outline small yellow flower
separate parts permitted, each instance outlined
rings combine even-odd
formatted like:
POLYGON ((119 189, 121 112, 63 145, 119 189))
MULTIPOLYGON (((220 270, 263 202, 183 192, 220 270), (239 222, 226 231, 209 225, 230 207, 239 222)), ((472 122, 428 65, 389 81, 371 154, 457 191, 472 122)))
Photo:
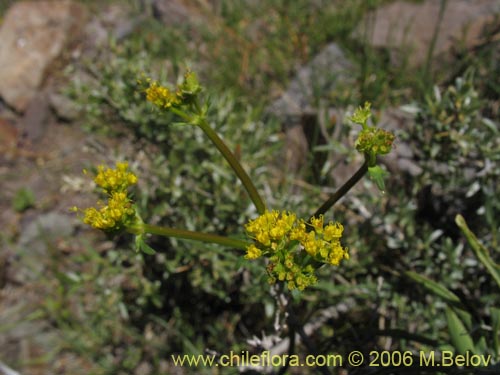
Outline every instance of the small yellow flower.
POLYGON ((95 178, 94 181, 97 185, 101 187, 105 192, 109 193, 115 191, 126 191, 127 188, 137 183, 137 176, 128 170, 128 162, 118 162, 115 169, 107 168, 103 166, 98 166, 98 173, 95 178))
POLYGON ((347 248, 342 248, 340 242, 336 242, 331 244, 330 250, 327 258, 327 262, 332 265, 337 266, 338 266, 343 259, 349 259, 349 256, 347 252, 347 248))
POLYGON ((247 253, 245 257, 247 259, 255 259, 259 258, 262 254, 262 251, 254 245, 252 243, 247 249, 247 253))
POLYGON ((318 243, 316 239, 316 235, 315 232, 311 231, 305 236, 305 240, 301 242, 304 247, 304 248, 308 254, 314 257, 317 253, 319 248, 318 243))
POLYGON ((115 227, 116 222, 106 214, 108 210, 107 207, 103 207, 99 210, 93 207, 85 209, 84 214, 83 222, 97 229, 105 230, 109 230, 115 227))
POLYGON ((310 219, 310 224, 306 224, 304 220, 298 220, 295 214, 284 211, 265 211, 262 215, 246 224, 245 228, 249 236, 254 239, 255 243, 249 246, 245 258, 254 259, 268 253, 270 262, 267 268, 269 277, 268 281, 272 284, 278 281, 286 282, 289 289, 297 289, 302 290, 306 287, 316 283, 315 269, 312 265, 315 261, 337 266, 344 259, 349 259, 347 249, 342 247, 340 241, 344 228, 339 222, 324 224, 324 219, 322 215, 310 219))
MULTIPOLYGON (((128 187, 137 183, 137 176, 128 170, 128 163, 124 162, 118 162, 115 169, 107 168, 103 166, 98 166, 98 172, 94 180, 97 185, 106 193, 108 200, 106 206, 103 202, 98 202, 98 208, 92 207, 83 210, 83 222, 97 229, 108 231, 115 231, 133 224, 136 219, 136 213, 131 200, 128 195, 127 190, 128 187)), ((75 212, 81 211, 76 206, 70 209, 75 212)))
POLYGON ((298 223, 290 232, 290 240, 297 240, 301 242, 305 240, 307 235, 305 222, 301 219, 298 223))
POLYGON ((267 211, 262 215, 246 224, 245 228, 250 236, 254 237, 257 241, 266 246, 270 246, 272 239, 273 243, 281 241, 293 228, 296 221, 296 215, 292 213, 281 212, 275 211, 267 211))
POLYGON ((334 223, 330 222, 324 229, 324 238, 326 241, 330 241, 333 239, 340 239, 342 235, 343 231, 344 227, 343 229, 343 225, 337 222, 334 223))
POLYGON ((311 224, 316 232, 317 234, 322 233, 323 229, 323 224, 324 220, 323 215, 321 215, 317 218, 315 217, 311 218, 311 224))
POLYGON ((151 81, 149 87, 145 91, 146 95, 146 99, 158 107, 162 109, 167 109, 171 107, 179 106, 182 103, 180 91, 175 93, 163 86, 159 85, 157 81, 151 81))
POLYGON ((263 245, 268 246, 272 245, 268 233, 264 231, 261 231, 256 234, 256 240, 263 245))
POLYGON ((110 230, 117 230, 133 220, 135 216, 135 211, 130 200, 125 192, 113 192, 110 197, 107 205, 101 207, 99 210, 93 207, 84 210, 84 215, 83 222, 95 228, 107 231, 110 230))

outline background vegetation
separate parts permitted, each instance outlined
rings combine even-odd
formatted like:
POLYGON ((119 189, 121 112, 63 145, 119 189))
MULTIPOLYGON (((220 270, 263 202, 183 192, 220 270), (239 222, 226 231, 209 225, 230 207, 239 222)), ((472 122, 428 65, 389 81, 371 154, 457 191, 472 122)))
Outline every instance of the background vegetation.
MULTIPOLYGON (((453 69, 432 64, 431 69, 389 65, 388 55, 350 37, 363 15, 384 1, 219 1, 214 8, 217 17, 197 29, 180 26, 171 30, 149 17, 130 37, 119 42, 111 39, 98 60, 70 68, 68 94, 83 110, 88 131, 105 133, 110 137, 132 137, 143 152, 130 162, 141 178, 136 194, 142 216, 154 223, 223 234, 243 234, 243 223, 256 216, 249 201, 227 166, 198 129, 171 125, 171 118, 152 110, 137 91, 137 77, 143 72, 174 83, 188 65, 197 70, 211 100, 210 122, 238 155, 272 208, 293 210, 307 217, 322 201, 321 194, 336 186, 326 165, 318 165, 314 154, 326 151, 313 148, 306 170, 322 170, 321 176, 299 175, 303 188, 296 189, 278 172, 283 142, 281 125, 263 111, 286 85, 296 68, 309 60, 331 40, 340 44, 357 66, 355 84, 341 93, 334 93, 326 105, 351 109, 369 99, 377 110, 401 105, 415 117, 415 126, 398 134, 415 152, 415 160, 423 171, 417 176, 390 175, 385 194, 375 193, 369 180, 352 197, 334 208, 335 219, 346 223, 345 243, 351 250, 351 259, 337 269, 324 268, 317 286, 294 296, 303 324, 320 321, 307 346, 298 345, 298 353, 347 353, 351 351, 458 349, 449 324, 453 313, 466 328, 476 352, 490 354, 498 362, 499 286, 454 222, 460 212, 492 257, 498 263, 500 145, 498 140, 499 76, 498 42, 487 44, 472 53, 458 55, 453 69), (83 68, 95 78, 80 82, 72 72, 83 68)), ((168 364, 171 354, 225 353, 250 349, 249 338, 287 334, 276 331, 275 318, 280 311, 267 283, 263 264, 245 261, 238 251, 192 242, 151 238, 151 244, 159 253, 153 256, 135 253, 127 236, 116 238, 113 247, 103 254, 90 246, 83 255, 69 259, 54 257, 52 270, 42 281, 54 286, 41 311, 67 338, 64 348, 86 361, 92 374, 132 374, 143 361, 151 364, 151 374, 169 374, 175 370, 168 364)), ((355 163, 354 151, 339 147, 340 156, 355 163)), ((184 373, 218 373, 211 369, 184 369, 184 373)), ((396 373, 424 373, 422 369, 405 368, 396 373)), ((137 3, 130 1, 132 15, 142 11, 137 3)))

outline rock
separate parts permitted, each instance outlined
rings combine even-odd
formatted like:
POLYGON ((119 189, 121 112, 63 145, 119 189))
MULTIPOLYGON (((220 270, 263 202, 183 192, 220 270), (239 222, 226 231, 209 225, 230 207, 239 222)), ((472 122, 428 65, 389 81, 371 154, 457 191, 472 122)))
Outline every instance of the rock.
POLYGON ((353 65, 345 56, 341 49, 334 42, 326 47, 309 63, 300 69, 284 94, 268 108, 268 112, 278 117, 285 125, 293 125, 299 122, 302 117, 316 114, 315 103, 316 99, 315 94, 325 97, 329 95, 337 86, 346 84, 351 82, 350 73, 353 69, 353 65))
POLYGON ((32 144, 40 140, 45 134, 45 129, 47 128, 50 118, 50 112, 48 95, 43 92, 38 92, 36 96, 31 99, 26 109, 26 111, 21 121, 21 126, 23 134, 27 141, 32 144))
MULTIPOLYGON (((495 14, 500 14, 500 2, 496 0, 455 0, 446 2, 441 23, 439 23, 440 8, 442 1, 432 0, 427 0, 421 3, 398 1, 379 8, 374 12, 366 16, 354 33, 355 37, 362 38, 366 34, 370 35, 367 42, 373 46, 387 48, 400 51, 404 54, 409 52, 408 61, 411 66, 417 66, 425 63, 434 35, 437 25, 439 29, 434 49, 433 57, 450 54, 454 47, 462 47, 471 48, 481 43, 485 26, 495 23, 495 14), (374 24, 367 21, 374 18, 374 24), (367 34, 365 28, 369 28, 367 34)), ((394 53, 392 56, 395 63, 401 57, 394 53)))
MULTIPOLYGON (((308 156, 310 143, 314 141, 315 145, 323 144, 325 140, 321 133, 318 137, 317 126, 318 109, 316 104, 319 98, 328 98, 333 91, 340 86, 349 84, 353 75, 349 74, 353 69, 352 63, 347 59, 342 51, 336 44, 332 43, 327 46, 306 65, 300 69, 284 94, 268 107, 266 112, 277 118, 283 124, 286 140, 284 154, 284 171, 294 174, 298 173, 306 163, 308 156)), ((317 159, 327 155, 319 153, 315 155, 314 165, 320 166, 326 161, 317 159)), ((320 173, 316 169, 313 173, 320 173)))
POLYGON ((284 154, 285 162, 285 171, 289 173, 295 174, 301 171, 307 159, 308 148, 309 150, 307 139, 303 129, 301 125, 295 125, 285 129, 285 156, 284 154))
POLYGON ((152 8, 153 16, 158 19, 167 26, 174 27, 183 26, 203 21, 203 18, 197 9, 188 6, 185 1, 177 0, 152 0, 152 8))
POLYGON ((50 212, 38 216, 23 226, 18 243, 19 248, 23 251, 29 252, 30 256, 25 258, 24 263, 26 263, 16 276, 16 281, 22 283, 26 282, 34 277, 38 277, 39 272, 43 272, 43 268, 47 265, 45 260, 49 255, 49 247, 56 247, 58 242, 69 237, 73 232, 77 222, 69 216, 54 212, 50 212))
POLYGON ((49 94, 49 98, 50 106, 54 111, 58 119, 64 121, 68 121, 77 120, 79 115, 80 115, 80 111, 77 104, 66 96, 62 94, 53 92, 49 94))
POLYGON ((0 28, 0 67, 0 95, 7 103, 18 111, 23 112, 36 94, 44 79, 46 71, 55 58, 59 56, 65 47, 81 28, 85 19, 85 8, 81 5, 68 1, 25 1, 14 3, 8 11, 0 28))
POLYGON ((21 236, 19 240, 19 245, 23 247, 27 246, 29 243, 31 251, 40 253, 43 252, 47 245, 47 240, 57 238, 62 238, 70 236, 73 232, 74 226, 73 220, 69 220, 68 215, 52 212, 39 216, 29 223, 23 229, 21 236))
POLYGON ((120 40, 128 36, 133 31, 140 19, 138 18, 131 18, 128 9, 122 4, 114 4, 105 8, 97 15, 90 20, 84 29, 85 45, 85 49, 89 50, 94 50, 104 46, 108 45, 110 37, 120 40))

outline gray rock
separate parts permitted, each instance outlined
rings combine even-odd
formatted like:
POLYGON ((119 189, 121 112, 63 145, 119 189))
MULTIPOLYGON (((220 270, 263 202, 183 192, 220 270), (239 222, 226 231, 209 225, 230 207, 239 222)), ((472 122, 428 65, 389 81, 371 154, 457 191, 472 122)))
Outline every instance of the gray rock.
POLYGON ((75 224, 73 219, 66 215, 54 212, 48 212, 50 213, 40 215, 30 222, 23 228, 19 241, 20 246, 30 246, 32 250, 41 254, 46 247, 47 240, 67 237, 72 234, 75 224))
POLYGON ((342 51, 336 44, 332 43, 327 46, 306 65, 299 69, 295 77, 291 82, 283 95, 268 107, 266 112, 280 121, 284 127, 286 143, 283 156, 284 162, 280 168, 284 168, 284 172, 295 174, 300 172, 308 157, 310 136, 315 133, 314 128, 317 124, 318 111, 317 103, 320 98, 328 98, 332 91, 342 85, 351 83, 353 66, 351 62, 347 59, 342 51))
POLYGON ((66 96, 62 94, 56 93, 49 93, 49 99, 50 105, 53 110, 58 118, 64 121, 69 121, 77 119, 80 113, 79 109, 76 103, 74 102, 66 96))
POLYGON ((276 116, 285 124, 296 124, 305 115, 312 115, 316 114, 315 103, 317 96, 327 96, 340 84, 344 85, 351 81, 351 74, 353 67, 352 63, 347 59, 342 51, 336 44, 332 43, 326 47, 309 63, 300 69, 284 94, 268 108, 268 112, 276 116))
POLYGON ((285 132, 285 152, 284 156, 285 162, 285 171, 288 173, 297 173, 301 171, 307 158, 308 148, 308 142, 301 125, 293 125, 295 126, 288 127, 285 132))
MULTIPOLYGON (((394 51, 400 51, 404 54, 408 53, 408 62, 413 66, 418 66, 426 61, 436 28, 440 27, 433 52, 433 57, 444 55, 449 55, 453 48, 464 46, 470 48, 482 43, 486 26, 499 21, 495 18, 500 12, 500 2, 496 0, 459 0, 447 1, 442 20, 439 24, 440 5, 443 1, 433 0, 427 0, 420 3, 399 1, 382 6, 363 19, 353 35, 359 38, 369 35, 367 42, 376 47, 388 48, 394 51), (368 22, 373 18, 375 22, 368 22)), ((395 63, 402 57, 395 53, 391 55, 395 63)))
POLYGON ((0 28, 0 80, 0 95, 6 103, 22 113, 36 94, 44 79, 46 71, 55 58, 60 55, 64 48, 84 23, 85 7, 70 1, 29 1, 14 3, 8 11, 0 28))
POLYGON ((34 98, 30 100, 25 113, 21 121, 21 127, 24 137, 32 143, 36 143, 38 141, 45 135, 45 131, 50 120, 50 113, 48 96, 43 92, 39 92, 34 98))
POLYGON ((167 26, 176 27, 189 25, 193 23, 198 23, 203 21, 203 17, 201 15, 196 9, 188 7, 185 1, 175 0, 152 0, 152 8, 153 16, 158 19, 167 26))
POLYGON ((68 216, 55 212, 50 212, 38 216, 34 219, 23 226, 18 243, 21 252, 29 253, 29 256, 24 257, 23 263, 24 265, 15 276, 17 282, 23 283, 37 276, 44 268, 47 263, 44 259, 50 255, 50 247, 56 248, 57 241, 70 237, 73 232, 76 225, 76 221, 68 216))
POLYGON ((107 46, 109 42, 110 37, 119 41, 129 36, 134 31, 138 24, 142 21, 143 17, 131 17, 129 9, 123 4, 117 3, 109 6, 104 9, 97 15, 93 17, 84 27, 84 37, 83 46, 85 50, 84 56, 91 57, 96 53, 99 48, 107 46))

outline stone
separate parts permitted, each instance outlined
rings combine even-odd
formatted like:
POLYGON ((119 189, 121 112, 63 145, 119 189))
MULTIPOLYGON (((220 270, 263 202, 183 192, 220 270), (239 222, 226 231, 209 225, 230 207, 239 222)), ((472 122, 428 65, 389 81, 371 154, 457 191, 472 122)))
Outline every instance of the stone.
POLYGON ((48 212, 50 213, 40 215, 24 227, 18 244, 22 247, 29 245, 32 252, 37 253, 44 253, 47 246, 47 240, 68 237, 72 234, 75 225, 74 220, 67 215, 54 212, 48 212))
POLYGON ((203 18, 198 10, 187 5, 185 1, 175 0, 152 0, 152 10, 153 16, 167 26, 174 27, 184 26, 196 23, 202 22, 203 18))
POLYGON ((303 129, 301 125, 295 125, 285 129, 285 153, 284 157, 285 161, 285 169, 287 173, 298 174, 302 169, 307 159, 308 148, 309 150, 307 139, 303 129))
POLYGON ((85 9, 82 5, 69 1, 23 1, 14 3, 7 12, 0 29, 0 67, 0 95, 6 103, 19 112, 24 112, 30 102, 36 95, 45 78, 45 74, 50 65, 61 53, 82 27, 85 19, 85 9))
POLYGON ((67 96, 59 93, 54 92, 49 94, 49 102, 51 107, 55 113, 58 119, 69 122, 78 119, 80 112, 78 105, 67 96))
MULTIPOLYGON (((367 42, 375 47, 388 48, 391 52, 398 51, 407 56, 410 66, 417 66, 425 64, 437 25, 439 29, 433 53, 433 57, 450 54, 454 48, 462 46, 472 48, 483 41, 484 33, 489 24, 493 24, 500 13, 500 2, 496 0, 455 0, 446 2, 442 20, 439 24, 441 1, 433 0, 427 0, 420 3, 399 1, 381 7, 367 15, 354 32, 354 36, 362 38, 366 35, 370 35, 367 42)), ((392 53, 393 63, 401 59, 401 55, 392 53)))
POLYGON ((49 254, 50 247, 55 247, 57 243, 70 237, 74 231, 77 224, 76 220, 68 215, 55 212, 48 213, 39 215, 24 225, 23 224, 18 243, 18 247, 23 251, 29 252, 30 256, 25 258, 24 262, 28 266, 20 269, 16 277, 16 281, 22 283, 37 277, 43 270, 47 263, 41 260, 46 258, 49 254))
MULTIPOLYGON (((334 90, 353 84, 352 73, 354 67, 337 44, 331 42, 308 63, 299 69, 285 92, 266 109, 267 114, 277 118, 282 124, 285 135, 284 152, 282 158, 285 163, 279 163, 287 174, 300 174, 307 162, 311 141, 316 145, 324 144, 326 140, 323 133, 317 134, 318 124, 318 100, 324 99, 328 100, 334 90)), ((322 166, 326 160, 326 154, 316 153, 313 165, 322 166)), ((321 172, 318 170, 313 170, 314 175, 321 172)))
POLYGON ((38 92, 36 96, 31 99, 27 106, 23 117, 21 120, 21 127, 23 136, 28 142, 32 144, 37 142, 45 135, 45 131, 50 121, 50 112, 48 95, 44 92, 38 92))
POLYGON ((104 46, 105 49, 109 42, 110 37, 118 41, 123 39, 133 32, 136 26, 142 19, 130 17, 129 10, 122 4, 112 4, 102 9, 98 15, 93 16, 91 20, 85 25, 83 33, 84 35, 84 54, 87 58, 90 51, 90 57, 95 54, 99 53, 104 46))
POLYGON ((277 117, 284 124, 289 125, 293 125, 298 123, 302 117, 316 114, 315 103, 315 93, 319 93, 320 96, 327 96, 340 85, 348 84, 351 80, 353 65, 346 57, 338 45, 332 43, 327 46, 306 65, 298 70, 296 77, 291 82, 285 93, 268 108, 268 112, 277 117))

